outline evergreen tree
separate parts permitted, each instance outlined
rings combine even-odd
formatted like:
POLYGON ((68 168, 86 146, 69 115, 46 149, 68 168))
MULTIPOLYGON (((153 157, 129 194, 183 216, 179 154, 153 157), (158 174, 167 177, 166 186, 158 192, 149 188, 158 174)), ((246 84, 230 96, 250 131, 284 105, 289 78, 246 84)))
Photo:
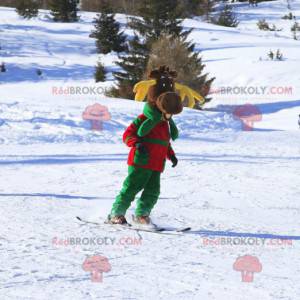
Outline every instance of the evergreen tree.
POLYGON ((168 33, 175 36, 187 36, 189 32, 183 32, 183 28, 181 25, 183 15, 182 11, 178 9, 179 0, 144 0, 141 5, 139 9, 138 14, 143 19, 137 18, 132 18, 131 20, 130 27, 143 37, 145 38, 150 49, 152 42, 156 41, 160 36, 162 32, 168 33))
POLYGON ((4 73, 5 71, 6 73, 6 67, 4 62, 2 62, 0 66, 0 72, 4 73))
POLYGON ((135 84, 143 78, 144 72, 146 68, 148 59, 149 52, 145 44, 144 44, 139 41, 139 38, 136 34, 133 39, 129 43, 129 53, 119 56, 120 60, 116 63, 122 70, 118 72, 114 72, 114 77, 118 82, 117 87, 112 89, 108 94, 115 97, 120 97, 129 99, 133 99, 134 95, 132 90, 135 84))
POLYGON ((274 58, 274 53, 271 49, 269 53, 268 52, 268 56, 272 61, 274 58))
POLYGON ((95 81, 98 82, 104 82, 106 79, 106 71, 104 65, 99 61, 97 64, 95 74, 94 73, 95 81))
POLYGON ((107 6, 100 15, 99 13, 94 20, 94 24, 95 28, 90 35, 90 37, 95 38, 97 47, 98 53, 106 54, 112 51, 121 52, 125 51, 127 48, 125 42, 126 38, 123 33, 124 32, 120 32, 120 25, 116 21, 114 17, 115 15, 111 13, 110 9, 107 6))
MULTIPOLYGON (((178 0, 167 0, 163 1, 159 0, 146 0, 141 3, 138 11, 140 18, 131 18, 130 27, 135 31, 135 38, 129 42, 129 50, 127 54, 120 56, 120 61, 116 64, 121 67, 122 71, 114 73, 114 76, 118 82, 117 88, 113 88, 110 92, 110 95, 131 99, 134 97, 132 90, 135 83, 142 79, 146 68, 152 43, 159 38, 162 32, 166 32, 175 36, 187 36, 188 33, 183 33, 183 29, 180 25, 181 21, 179 18, 181 15, 178 11, 178 0)), ((190 50, 193 50, 194 45, 189 44, 190 50)))
POLYGON ((218 25, 229 27, 237 27, 239 23, 235 15, 232 10, 231 6, 227 5, 226 4, 224 8, 217 19, 214 23, 218 25))
POLYGON ((37 16, 38 14, 38 10, 39 4, 37 1, 33 0, 19 0, 17 3, 16 7, 16 11, 21 17, 25 18, 30 19, 37 16))
POLYGON ((269 24, 265 19, 262 19, 258 21, 257 24, 258 28, 261 30, 262 30, 266 31, 271 29, 271 28, 269 24))
POLYGON ((79 0, 51 0, 49 5, 50 7, 52 17, 53 15, 53 20, 55 21, 68 22, 73 22, 78 21, 79 18, 77 12, 78 14, 78 6, 79 0))
POLYGON ((36 72, 36 73, 40 78, 43 74, 43 73, 41 69, 37 69, 36 72))
POLYGON ((283 55, 280 51, 279 48, 276 52, 276 59, 279 60, 283 60, 283 55))
POLYGON ((294 18, 294 14, 293 16, 292 12, 289 12, 289 13, 283 16, 282 19, 287 20, 293 20, 294 18))
MULTIPOLYGON (((188 71, 190 61, 187 57, 193 56, 194 44, 187 42, 187 37, 190 31, 185 31, 181 25, 181 18, 182 14, 178 11, 178 0, 145 0, 140 8, 139 13, 140 18, 132 18, 130 26, 135 32, 135 37, 129 44, 129 49, 128 54, 120 56, 120 60, 116 64, 123 69, 119 72, 115 72, 114 76, 118 83, 116 88, 112 89, 109 95, 124 98, 133 99, 134 95, 132 90, 135 83, 146 78, 145 71, 147 67, 153 44, 160 39, 162 35, 167 35, 174 39, 179 38, 182 46, 187 52, 186 57, 185 67, 188 71)), ((209 80, 206 79, 206 75, 201 74, 203 65, 195 57, 196 65, 196 71, 192 73, 196 76, 195 82, 201 78, 202 82, 198 81, 197 90, 201 93, 207 83, 207 85, 204 95, 208 93, 210 85, 209 80)), ((170 45, 164 50, 176 60, 176 58, 172 53, 170 45)))
POLYGON ((298 35, 297 37, 298 32, 300 32, 300 26, 298 22, 296 20, 291 28, 292 33, 293 31, 293 37, 296 41, 298 39, 298 35))

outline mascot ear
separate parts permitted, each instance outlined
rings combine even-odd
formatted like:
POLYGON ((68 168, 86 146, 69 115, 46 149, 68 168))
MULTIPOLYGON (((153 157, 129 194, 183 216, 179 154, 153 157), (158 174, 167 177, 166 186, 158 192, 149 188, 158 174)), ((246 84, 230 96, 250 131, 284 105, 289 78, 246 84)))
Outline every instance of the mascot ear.
POLYGON ((155 69, 151 71, 148 76, 149 79, 154 79, 158 80, 160 77, 160 71, 157 69, 155 69))
POLYGON ((177 78, 178 75, 176 71, 171 71, 169 72, 170 76, 174 79, 177 78))
POLYGON ((161 75, 162 74, 166 72, 166 65, 162 65, 159 67, 159 71, 161 75))

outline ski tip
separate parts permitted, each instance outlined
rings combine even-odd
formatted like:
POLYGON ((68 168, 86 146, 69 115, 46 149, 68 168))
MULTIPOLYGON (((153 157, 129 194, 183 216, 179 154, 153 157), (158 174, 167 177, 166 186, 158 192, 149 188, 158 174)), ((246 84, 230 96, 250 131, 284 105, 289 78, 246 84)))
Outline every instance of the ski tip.
POLYGON ((188 231, 192 229, 191 227, 187 227, 182 230, 184 231, 188 231))
POLYGON ((175 230, 178 232, 184 232, 189 231, 193 228, 189 227, 187 227, 185 228, 175 230))
POLYGON ((76 216, 76 219, 80 221, 82 221, 82 219, 78 216, 76 216))

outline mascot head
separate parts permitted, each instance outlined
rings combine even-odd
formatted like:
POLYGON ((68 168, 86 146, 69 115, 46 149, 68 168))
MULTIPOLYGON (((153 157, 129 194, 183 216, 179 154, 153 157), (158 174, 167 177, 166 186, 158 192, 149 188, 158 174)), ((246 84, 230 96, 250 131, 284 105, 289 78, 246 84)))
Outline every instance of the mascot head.
MULTIPOLYGON (((187 86, 174 81, 177 76, 177 72, 172 70, 165 66, 160 66, 159 68, 153 70, 149 73, 148 80, 138 82, 134 87, 135 99, 137 101, 143 101, 147 95, 147 100, 150 105, 162 108, 161 103, 164 97, 160 98, 160 97, 166 93, 173 93, 167 95, 166 98, 170 99, 171 95, 176 101, 179 99, 183 101, 187 98, 189 107, 194 107, 195 101, 199 101, 202 104, 204 104, 205 100, 201 95, 187 86), (161 101, 158 102, 159 97, 161 101)), ((182 108, 180 111, 180 106, 176 104, 174 107, 176 107, 174 114, 178 111, 182 112, 182 108)), ((167 109, 167 101, 169 104, 171 100, 163 100, 166 101, 163 108, 167 109)))
POLYGON ((155 105, 155 104, 157 100, 160 95, 166 92, 175 92, 175 79, 177 75, 176 71, 170 71, 168 67, 164 66, 162 66, 157 69, 152 70, 149 74, 149 76, 148 76, 150 80, 155 80, 156 83, 149 88, 147 100, 151 105, 155 105))
POLYGON ((155 106, 163 113, 163 117, 167 120, 171 118, 172 115, 181 113, 183 109, 182 101, 178 94, 175 91, 175 79, 177 75, 176 71, 171 71, 167 66, 162 66, 157 69, 152 70, 148 76, 150 80, 155 80, 156 83, 150 87, 148 91, 147 100, 150 105, 155 106))

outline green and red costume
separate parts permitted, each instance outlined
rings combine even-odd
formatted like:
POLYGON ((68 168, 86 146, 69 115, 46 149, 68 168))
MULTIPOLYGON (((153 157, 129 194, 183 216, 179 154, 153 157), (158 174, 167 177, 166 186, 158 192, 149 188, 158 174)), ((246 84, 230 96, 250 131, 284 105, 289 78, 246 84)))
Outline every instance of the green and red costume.
POLYGON ((172 119, 166 121, 162 119, 162 113, 155 107, 153 107, 147 103, 144 108, 143 113, 136 118, 125 131, 123 136, 123 140, 131 149, 128 158, 128 175, 123 184, 123 186, 113 205, 110 216, 125 216, 127 210, 137 194, 143 190, 141 197, 137 200, 136 216, 149 216, 152 209, 156 203, 160 194, 160 176, 164 169, 166 160, 175 155, 170 143, 170 139, 174 140, 178 138, 178 129, 172 119), (141 153, 136 146, 138 143, 142 143, 147 148, 147 153, 141 153))

